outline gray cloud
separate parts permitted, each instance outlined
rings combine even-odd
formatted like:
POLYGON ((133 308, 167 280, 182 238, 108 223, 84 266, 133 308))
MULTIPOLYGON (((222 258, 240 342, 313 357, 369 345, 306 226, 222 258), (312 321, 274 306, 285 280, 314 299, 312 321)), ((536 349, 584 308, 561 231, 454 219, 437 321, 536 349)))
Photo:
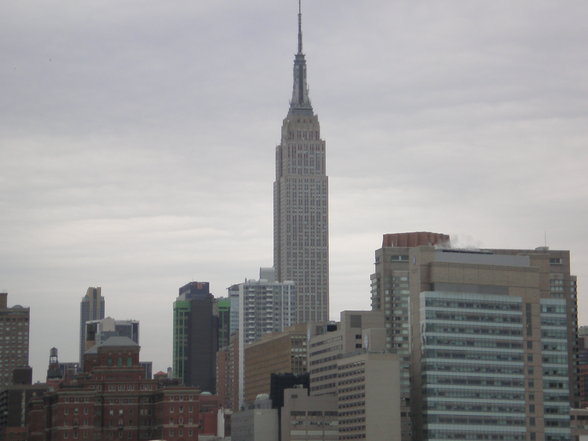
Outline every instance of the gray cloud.
MULTIPOLYGON (((0 50, 4 57, 0 72, 0 164, 0 288, 9 291, 9 302, 32 306, 31 359, 37 379, 43 378, 50 346, 58 346, 63 360, 76 358, 78 303, 89 285, 102 285, 109 316, 141 319, 143 356, 161 370, 171 363, 171 306, 179 286, 191 280, 209 280, 216 295, 224 295, 226 286, 257 274, 258 267, 272 263, 272 182, 274 178, 274 153, 291 91, 291 64, 296 45, 296 3, 257 1, 235 4, 229 1, 123 2, 66 2, 55 0, 40 8, 33 2, 6 2, 0 15, 0 50)), ((380 246, 382 233, 423 230, 451 233, 464 246, 530 248, 543 245, 545 233, 550 247, 571 250, 580 285, 588 276, 588 244, 583 236, 587 217, 586 199, 588 59, 585 49, 587 4, 575 0, 565 6, 545 1, 499 2, 355 2, 305 2, 304 33, 312 100, 327 143, 331 206, 331 314, 346 308, 369 308, 369 275, 373 269, 373 251, 380 246)), ((580 295, 580 322, 586 315, 587 304, 580 295)))

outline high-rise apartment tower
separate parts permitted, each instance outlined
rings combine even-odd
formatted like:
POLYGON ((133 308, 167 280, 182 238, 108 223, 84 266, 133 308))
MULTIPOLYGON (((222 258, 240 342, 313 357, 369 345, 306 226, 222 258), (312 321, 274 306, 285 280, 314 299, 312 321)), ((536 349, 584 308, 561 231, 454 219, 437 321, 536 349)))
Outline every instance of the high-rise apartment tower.
POLYGON ((293 92, 288 113, 283 122, 281 133, 281 143, 276 148, 276 179, 274 183, 274 265, 278 281, 293 280, 297 286, 298 322, 329 320, 328 191, 328 179, 326 175, 325 143, 321 138, 318 117, 314 114, 308 94, 306 63, 302 48, 301 14, 299 6, 298 23, 298 50, 294 62, 293 92))
POLYGON ((17 305, 9 308, 7 305, 7 293, 0 293, 0 336, 3 336, 0 340, 0 391, 12 384, 13 374, 14 369, 28 366, 29 356, 29 325, 30 309, 17 305))
POLYGON ((104 318, 105 312, 105 303, 104 299, 101 295, 101 287, 88 287, 86 294, 82 299, 80 306, 80 331, 79 354, 80 365, 83 366, 83 356, 85 351, 86 331, 86 322, 93 320, 100 320, 104 318))

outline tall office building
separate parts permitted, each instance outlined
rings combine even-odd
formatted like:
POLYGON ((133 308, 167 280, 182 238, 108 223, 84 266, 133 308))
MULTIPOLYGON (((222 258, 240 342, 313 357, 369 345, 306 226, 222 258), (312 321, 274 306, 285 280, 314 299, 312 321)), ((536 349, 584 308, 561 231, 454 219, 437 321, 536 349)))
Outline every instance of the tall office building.
POLYGON ((412 439, 410 407, 410 370, 409 305, 409 263, 408 252, 411 247, 427 245, 444 246, 449 246, 449 236, 444 234, 427 232, 414 232, 408 233, 384 234, 382 243, 382 247, 375 252, 375 272, 371 276, 371 298, 372 310, 384 312, 386 327, 386 350, 398 354, 401 368, 401 428, 402 440, 407 441, 412 439))
POLYGON ((576 401, 577 363, 576 279, 570 274, 569 252, 540 248, 533 250, 461 250, 417 242, 397 244, 391 243, 376 252, 376 274, 372 276, 373 304, 386 312, 387 324, 410 338, 410 402, 415 440, 451 439, 484 439, 554 441, 570 439, 570 405, 576 401), (408 290, 408 305, 394 297, 408 290), (405 262, 403 268, 391 268, 399 260, 405 262), (408 307, 408 319, 402 310, 402 304, 408 307))
POLYGON ((83 367, 83 356, 85 351, 86 331, 86 322, 93 320, 100 320, 104 318, 105 314, 105 301, 101 294, 101 287, 88 287, 86 294, 82 299, 80 306, 80 330, 79 353, 80 366, 83 367))
POLYGON ((187 386, 199 387, 203 391, 215 393, 216 356, 218 340, 218 318, 213 314, 214 304, 214 297, 209 291, 209 282, 191 282, 179 289, 179 295, 173 305, 173 318, 174 322, 173 337, 173 369, 174 377, 179 379, 187 386))
POLYGON ((317 115, 314 114, 308 94, 306 62, 302 47, 301 13, 299 8, 298 21, 298 51, 295 56, 293 92, 288 113, 283 122, 281 133, 281 143, 276 148, 276 179, 274 183, 274 264, 277 280, 281 281, 292 280, 296 283, 298 302, 298 322, 327 321, 329 314, 328 179, 326 175, 325 152, 325 143, 320 137, 320 127, 317 115))
POLYGON ((28 366, 29 358, 29 331, 30 309, 17 305, 10 307, 7 306, 7 293, 0 293, 0 336, 3 336, 0 340, 0 391, 12 384, 13 372, 14 369, 28 366))

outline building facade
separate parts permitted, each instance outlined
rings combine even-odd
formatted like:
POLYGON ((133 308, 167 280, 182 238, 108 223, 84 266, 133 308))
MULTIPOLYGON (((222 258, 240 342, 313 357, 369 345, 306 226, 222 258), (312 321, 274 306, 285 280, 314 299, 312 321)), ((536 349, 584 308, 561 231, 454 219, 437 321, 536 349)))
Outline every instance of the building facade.
POLYGON ((260 280, 247 280, 243 283, 232 285, 228 290, 230 298, 238 298, 238 313, 239 319, 238 324, 240 343, 243 347, 254 342, 266 334, 280 332, 296 323, 297 310, 296 305, 296 290, 293 281, 277 282, 272 268, 260 268, 260 280))
POLYGON ((239 372, 240 378, 240 402, 241 406, 252 403, 259 394, 269 394, 271 390, 271 373, 291 373, 299 376, 307 371, 307 325, 299 324, 278 333, 267 334, 255 343, 246 346, 243 352, 243 362, 239 372))
POLYGON ((231 338, 228 345, 219 349, 217 353, 216 374, 216 390, 219 402, 224 408, 236 411, 239 409, 239 342, 238 335, 234 334, 231 338))
POLYGON ((372 352, 367 348, 362 352, 345 356, 337 361, 337 401, 339 440, 352 440, 379 441, 384 440, 399 441, 401 437, 400 382, 399 363, 397 355, 383 352, 372 352))
POLYGON ((281 410, 280 423, 281 441, 312 441, 316 440, 327 441, 339 440, 337 401, 336 395, 314 396, 309 396, 306 388, 298 387, 284 390, 283 395, 284 406, 281 410))
MULTIPOLYGON (((199 389, 181 385, 176 381, 165 379, 151 380, 145 379, 143 369, 139 364, 139 346, 127 337, 111 337, 85 354, 85 374, 72 381, 63 382, 54 390, 31 401, 28 441, 63 440, 128 440, 135 441, 157 439, 173 441, 196 439, 204 426, 201 405, 201 393, 199 389)), ((216 407, 211 418, 216 418, 216 407)))
MULTIPOLYGON (((364 332, 370 329, 384 329, 384 313, 377 311, 342 311, 340 315, 340 322, 312 326, 309 331, 308 370, 310 377, 310 394, 314 396, 337 393, 337 361, 345 355, 362 351, 364 347, 364 332)), ((383 351, 383 336, 378 349, 383 351)))
POLYGON ((231 441, 274 441, 278 440, 278 414, 277 410, 272 408, 271 402, 266 395, 261 395, 252 403, 250 408, 234 413, 231 418, 231 441))
POLYGON ((215 309, 214 313, 218 318, 218 345, 217 345, 219 349, 229 345, 230 340, 231 336, 230 319, 231 303, 230 298, 219 298, 215 300, 215 309))
POLYGON ((111 336, 126 336, 139 345, 139 321, 135 320, 116 320, 110 317, 107 317, 100 320, 91 320, 86 322, 84 349, 85 351, 97 344, 101 343, 111 336))
POLYGON ((409 249, 418 246, 450 246, 450 237, 446 234, 427 232, 404 233, 384 234, 382 242, 382 247, 375 252, 375 271, 371 276, 371 302, 372 310, 384 312, 385 316, 386 338, 386 349, 393 353, 398 354, 401 366, 401 399, 402 417, 401 424, 403 441, 412 441, 410 406, 410 347, 409 310, 410 293, 409 286, 409 249))
POLYGON ((579 336, 578 341, 578 380, 579 408, 588 408, 588 326, 580 326, 578 332, 579 336))
POLYGON ((0 391, 12 384, 13 372, 14 369, 28 366, 29 360, 29 338, 30 308, 26 308, 19 305, 8 307, 7 301, 8 293, 0 293, 0 334, 2 337, 0 340, 0 391))
POLYGON ((215 393, 216 357, 218 338, 218 318, 214 314, 214 296, 210 293, 208 282, 190 282, 179 289, 179 295, 173 305, 173 371, 174 377, 180 379, 183 384, 200 388, 204 391, 215 393))
POLYGON ((27 441, 29 421, 28 408, 30 402, 33 397, 42 396, 48 389, 48 385, 40 383, 32 385, 32 368, 28 367, 17 368, 13 372, 13 379, 10 386, 0 392, 0 440, 9 441, 27 441))
POLYGON ((575 317, 575 280, 569 273, 569 251, 533 250, 455 250, 423 246, 409 249, 409 261, 411 360, 411 401, 414 433, 417 440, 453 439, 475 440, 483 433, 484 438, 517 441, 561 441, 570 439, 570 404, 574 401, 575 369, 571 370, 575 357, 570 348, 575 340, 575 317), (564 280, 564 289, 552 289, 560 286, 552 280, 564 280))
POLYGON ((280 145, 276 146, 276 179, 274 183, 274 266, 278 281, 293 280, 296 285, 298 301, 298 322, 325 321, 329 319, 329 255, 328 220, 328 179, 326 173, 326 158, 325 143, 321 138, 319 121, 312 108, 308 93, 306 63, 302 48, 301 14, 299 10, 298 21, 298 50, 294 62, 294 77, 293 92, 288 113, 282 124, 280 145))
POLYGON ((82 299, 80 306, 80 330, 79 353, 79 362, 82 369, 83 367, 83 356, 86 349, 85 345, 86 337, 86 322, 93 320, 100 320, 104 318, 105 314, 105 301, 101 294, 101 287, 88 287, 86 294, 82 299))

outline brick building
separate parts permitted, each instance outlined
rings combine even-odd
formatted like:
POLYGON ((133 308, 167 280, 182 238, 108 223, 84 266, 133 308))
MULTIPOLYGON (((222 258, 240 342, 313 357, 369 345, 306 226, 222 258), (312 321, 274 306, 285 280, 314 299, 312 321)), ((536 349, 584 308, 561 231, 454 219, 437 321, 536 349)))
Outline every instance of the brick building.
MULTIPOLYGON (((206 419, 201 409, 200 389, 180 385, 178 381, 165 378, 145 379, 144 371, 139 362, 139 346, 127 337, 111 337, 101 344, 86 352, 84 360, 84 373, 71 380, 60 384, 58 388, 33 401, 30 413, 29 441, 49 440, 56 441, 75 439, 86 440, 129 440, 133 441, 159 439, 170 441, 198 440, 198 435, 203 427, 202 421, 206 419)), ((206 396, 207 412, 216 414, 215 397, 206 396)))

